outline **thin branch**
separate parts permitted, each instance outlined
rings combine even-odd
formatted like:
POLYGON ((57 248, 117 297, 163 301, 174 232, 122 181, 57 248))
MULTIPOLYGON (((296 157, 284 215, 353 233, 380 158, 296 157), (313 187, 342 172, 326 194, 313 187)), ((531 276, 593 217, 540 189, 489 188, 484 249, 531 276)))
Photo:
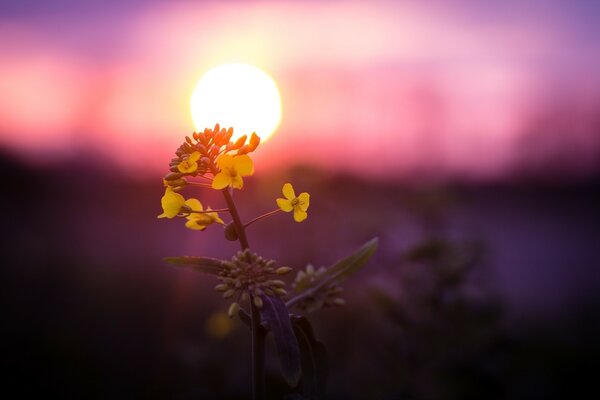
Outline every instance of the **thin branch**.
POLYGON ((227 212, 230 210, 227 208, 220 208, 222 209, 207 210, 197 211, 191 210, 193 211, 189 211, 189 213, 195 213, 204 214, 216 212, 227 212))
POLYGON ((262 219, 273 215, 281 211, 281 209, 277 209, 259 216, 253 219, 245 224, 244 227, 245 228, 254 223, 262 219))

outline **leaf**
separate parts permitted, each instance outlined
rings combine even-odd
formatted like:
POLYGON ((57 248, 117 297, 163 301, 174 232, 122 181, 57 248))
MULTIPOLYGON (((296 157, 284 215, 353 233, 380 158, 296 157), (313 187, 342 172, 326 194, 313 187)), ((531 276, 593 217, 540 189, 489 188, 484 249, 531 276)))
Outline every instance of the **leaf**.
POLYGON ((297 385, 301 374, 301 365, 299 344, 291 324, 289 312, 283 301, 278 297, 273 297, 262 295, 263 304, 260 310, 262 321, 273 334, 276 350, 280 363, 283 376, 289 386, 294 387, 297 385))
POLYGON ((304 396, 310 399, 315 400, 321 399, 325 397, 328 374, 327 355, 325 346, 320 342, 316 340, 311 324, 307 318, 299 316, 293 316, 292 319, 293 328, 299 343, 301 355, 302 379, 304 396))
POLYGON ((167 263, 176 265, 177 266, 189 268, 195 271, 217 275, 224 269, 224 261, 218 259, 206 257, 184 256, 177 257, 167 257, 163 259, 167 263))
POLYGON ((321 279, 303 284, 298 284, 296 287, 296 291, 301 292, 307 289, 318 286, 321 287, 325 287, 330 283, 334 281, 340 281, 346 278, 356 272, 366 264, 377 248, 378 244, 378 238, 373 238, 349 256, 337 262, 327 269, 325 274, 321 276, 321 279))

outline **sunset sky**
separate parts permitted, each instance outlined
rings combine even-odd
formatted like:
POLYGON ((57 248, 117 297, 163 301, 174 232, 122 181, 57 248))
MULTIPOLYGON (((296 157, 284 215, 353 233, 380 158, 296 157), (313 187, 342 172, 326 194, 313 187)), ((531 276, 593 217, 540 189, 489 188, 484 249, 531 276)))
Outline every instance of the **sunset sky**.
POLYGON ((599 3, 591 1, 509 1, 500 3, 471 1, 381 2, 120 1, 88 2, 63 0, 0 2, 0 146, 41 162, 96 152, 118 165, 139 170, 162 171, 171 151, 194 129, 189 109, 190 96, 197 81, 209 68, 225 63, 240 62, 255 65, 269 73, 278 84, 282 99, 282 122, 276 134, 257 154, 257 169, 300 161, 339 170, 358 171, 384 176, 400 176, 419 169, 443 176, 495 177, 507 174, 522 163, 559 159, 569 167, 584 171, 597 170, 600 151, 600 48, 599 3))

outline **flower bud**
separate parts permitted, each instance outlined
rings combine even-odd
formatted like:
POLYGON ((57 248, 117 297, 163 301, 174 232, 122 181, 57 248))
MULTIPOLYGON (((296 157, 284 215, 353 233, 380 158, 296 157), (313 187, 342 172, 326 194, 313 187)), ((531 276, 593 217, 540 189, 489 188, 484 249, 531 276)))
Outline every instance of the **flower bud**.
POLYGON ((232 262, 228 261, 223 261, 222 263, 223 267, 225 267, 227 269, 234 269, 235 267, 235 266, 232 262))
POLYGON ((235 302, 231 304, 228 310, 228 315, 231 319, 232 318, 236 315, 240 308, 239 304, 236 302, 235 302))
POLYGON ((235 292, 235 290, 233 289, 231 289, 227 291, 223 294, 224 299, 225 298, 229 298, 233 296, 235 292))
POLYGON ((171 172, 164 176, 164 178, 165 180, 170 181, 176 180, 182 177, 183 176, 181 173, 177 172, 171 172))
POLYGON ((271 286, 282 287, 286 285, 286 283, 280 280, 269 280, 267 283, 271 286))
POLYGON ((178 180, 169 181, 169 186, 176 187, 182 187, 186 185, 187 183, 188 182, 184 179, 176 179, 178 180))
POLYGON ((232 222, 226 225, 224 230, 225 238, 230 241, 235 241, 238 239, 238 235, 235 226, 236 225, 232 222))
POLYGON ((262 308, 263 304, 263 303, 262 299, 258 296, 254 296, 253 298, 253 302, 256 307, 258 308, 262 308))
POLYGON ((344 306, 346 303, 344 299, 340 298, 336 298, 333 302, 336 306, 344 306))
POLYGON ((238 138, 234 144, 233 149, 238 149, 242 147, 245 143, 247 139, 247 135, 244 135, 239 138, 238 138))
POLYGON ((290 267, 280 267, 274 272, 279 275, 284 275, 290 272, 293 269, 290 267))
POLYGON ((225 284, 219 284, 215 286, 215 290, 220 292, 224 292, 228 290, 229 288, 229 286, 225 284))
POLYGON ((282 288, 274 288, 274 292, 279 296, 286 296, 288 294, 286 290, 282 288))

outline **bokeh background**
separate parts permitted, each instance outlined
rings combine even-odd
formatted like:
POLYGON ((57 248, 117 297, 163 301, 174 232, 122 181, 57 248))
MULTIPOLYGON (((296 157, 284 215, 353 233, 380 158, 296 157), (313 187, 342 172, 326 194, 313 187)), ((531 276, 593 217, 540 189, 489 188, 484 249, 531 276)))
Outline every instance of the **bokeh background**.
MULTIPOLYGON (((176 255, 230 256, 237 246, 223 240, 218 228, 194 233, 177 221, 157 220, 167 164, 183 137, 193 131, 188 102, 195 84, 206 69, 227 62, 245 62, 264 69, 279 83, 284 117, 277 133, 256 152, 256 172, 238 197, 245 220, 272 209, 284 181, 313 194, 308 220, 299 225, 283 214, 248 229, 253 249, 292 267, 328 265, 376 235, 381 245, 370 265, 345 284, 347 307, 320 311, 311 316, 318 338, 329 347, 329 399, 393 399, 568 398, 580 389, 598 390, 590 376, 598 358, 600 170, 600 3, 586 0, 372 2, 126 1, 0 1, 0 121, 2 340, 3 387, 25 396, 54 394, 62 398, 164 398, 243 399, 249 397, 249 337, 245 327, 222 317, 228 305, 213 292, 214 278, 165 266, 161 257, 176 255)), ((278 399, 287 393, 271 353, 268 360, 271 398, 278 399)), ((210 191, 199 195, 204 202, 218 207, 220 198, 210 191)))

